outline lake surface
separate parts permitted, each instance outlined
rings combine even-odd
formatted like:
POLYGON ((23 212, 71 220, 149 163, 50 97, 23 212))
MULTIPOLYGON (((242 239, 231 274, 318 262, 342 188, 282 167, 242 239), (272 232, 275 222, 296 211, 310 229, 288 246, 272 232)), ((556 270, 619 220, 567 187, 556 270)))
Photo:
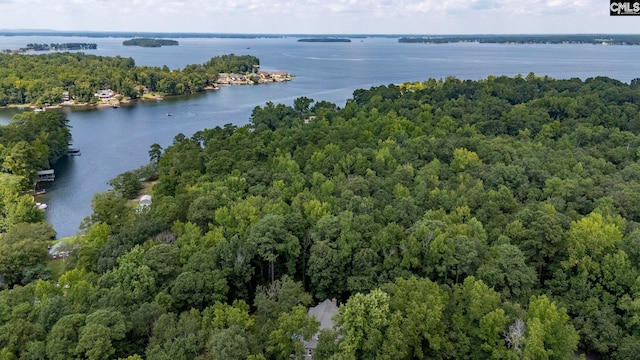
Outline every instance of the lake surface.
MULTIPOLYGON (((451 76, 463 79, 477 80, 492 75, 525 75, 531 72, 556 78, 607 76, 626 82, 640 76, 640 46, 546 45, 489 44, 467 43, 443 44, 401 44, 392 38, 373 38, 355 39, 350 43, 299 43, 296 38, 220 39, 177 39, 181 45, 158 48, 124 47, 121 38, 46 37, 0 36, 0 49, 16 49, 31 43, 85 42, 98 44, 98 49, 84 52, 99 55, 133 57, 137 65, 166 66, 178 70, 189 64, 203 63, 214 56, 232 53, 254 55, 260 59, 262 71, 284 70, 296 76, 291 82, 253 86, 233 86, 189 97, 166 99, 161 102, 144 102, 122 107, 66 111, 72 127, 73 147, 81 148, 82 156, 62 159, 56 166, 56 181, 47 187, 47 193, 39 200, 48 204, 46 216, 61 237, 75 235, 82 219, 91 213, 91 199, 94 193, 108 190, 107 182, 119 174, 146 164, 150 145, 156 142, 166 148, 178 132, 190 136, 196 131, 230 123, 241 125, 248 123, 252 109, 269 101, 291 105, 294 99, 301 96, 333 102, 342 107, 355 89, 451 76)), ((17 110, 0 110, 0 124, 8 123, 17 110)))

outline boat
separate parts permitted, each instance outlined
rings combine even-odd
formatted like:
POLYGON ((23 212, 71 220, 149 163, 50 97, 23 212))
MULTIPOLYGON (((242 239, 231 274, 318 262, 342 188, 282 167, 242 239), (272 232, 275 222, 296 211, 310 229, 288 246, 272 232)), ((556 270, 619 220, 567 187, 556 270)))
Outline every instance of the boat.
POLYGON ((111 107, 114 108, 118 108, 121 106, 117 104, 112 104, 111 107))
POLYGON ((81 154, 81 152, 79 148, 68 148, 66 155, 71 156, 80 156, 81 154))
POLYGON ((37 201, 36 206, 39 210, 43 210, 47 209, 48 205, 45 203, 38 203, 37 201))
POLYGON ((172 116, 172 114, 170 113, 166 113, 166 116, 172 116))

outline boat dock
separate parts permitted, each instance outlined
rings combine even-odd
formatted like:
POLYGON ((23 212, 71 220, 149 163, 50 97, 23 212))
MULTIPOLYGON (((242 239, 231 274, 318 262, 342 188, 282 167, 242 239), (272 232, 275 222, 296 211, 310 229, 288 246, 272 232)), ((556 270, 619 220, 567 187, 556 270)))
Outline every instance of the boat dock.
POLYGON ((49 170, 45 170, 37 171, 37 182, 51 182, 55 180, 55 174, 53 169, 47 169, 49 170))
POLYGON ((81 154, 81 152, 79 148, 68 148, 66 155, 69 156, 80 156, 81 154))

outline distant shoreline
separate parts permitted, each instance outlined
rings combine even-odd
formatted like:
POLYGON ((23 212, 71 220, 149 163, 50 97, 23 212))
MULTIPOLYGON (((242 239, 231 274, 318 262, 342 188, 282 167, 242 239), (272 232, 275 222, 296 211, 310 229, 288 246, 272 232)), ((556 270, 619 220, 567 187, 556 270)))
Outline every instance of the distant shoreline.
POLYGON ((298 42, 319 43, 350 43, 352 39, 344 38, 335 38, 331 37, 333 38, 302 38, 297 40, 298 42))

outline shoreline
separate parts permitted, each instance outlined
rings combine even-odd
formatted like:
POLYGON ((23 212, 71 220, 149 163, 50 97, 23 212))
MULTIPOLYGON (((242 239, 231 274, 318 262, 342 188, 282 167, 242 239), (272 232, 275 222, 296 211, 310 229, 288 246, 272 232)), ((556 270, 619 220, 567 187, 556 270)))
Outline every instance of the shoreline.
MULTIPOLYGON (((125 105, 138 102, 157 101, 161 101, 165 98, 173 98, 183 96, 188 96, 193 94, 175 95, 160 95, 152 94, 154 95, 140 97, 135 99, 125 98, 120 100, 113 98, 106 102, 103 101, 95 104, 87 103, 74 103, 67 101, 58 104, 48 105, 44 105, 41 107, 37 107, 29 103, 25 104, 9 104, 4 106, 0 106, 0 110, 7 109, 29 110, 34 111, 38 110, 45 111, 48 109, 75 108, 89 108, 93 107, 97 108, 101 108, 125 105)), ((214 87, 208 86, 201 92, 193 93, 198 94, 210 91, 215 91, 220 89, 220 87, 214 87)))
MULTIPOLYGON (((117 99, 120 94, 114 94, 114 96, 106 101, 102 100, 101 102, 95 104, 87 103, 77 103, 70 101, 64 101, 58 104, 46 105, 39 107, 29 103, 25 104, 8 104, 4 106, 0 106, 0 110, 7 109, 12 109, 38 111, 46 111, 46 109, 60 109, 64 107, 73 108, 87 108, 94 107, 98 108, 119 106, 141 101, 161 101, 165 98, 172 98, 203 93, 210 91, 216 91, 221 89, 221 87, 243 85, 250 85, 243 81, 230 81, 218 83, 212 86, 206 86, 204 90, 196 93, 176 95, 163 95, 152 93, 146 94, 141 97, 134 99, 127 98, 117 99)), ((262 80, 254 85, 262 85, 274 82, 283 82, 292 80, 293 75, 286 73, 286 77, 279 79, 275 79, 268 81, 262 80)))

